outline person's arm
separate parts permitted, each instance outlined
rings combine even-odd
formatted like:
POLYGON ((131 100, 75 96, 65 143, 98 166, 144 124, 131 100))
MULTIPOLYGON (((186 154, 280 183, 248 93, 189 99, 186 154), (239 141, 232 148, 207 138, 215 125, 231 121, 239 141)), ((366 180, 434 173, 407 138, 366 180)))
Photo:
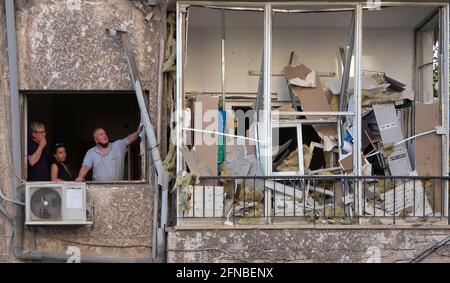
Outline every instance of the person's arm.
POLYGON ((38 147, 36 151, 31 155, 28 156, 28 161, 30 165, 30 166, 34 166, 40 159, 42 155, 44 149, 46 145, 46 140, 44 137, 40 142, 38 147))
POLYGON ((83 182, 85 181, 85 177, 89 171, 93 166, 93 162, 92 158, 91 153, 92 152, 88 151, 85 156, 81 167, 79 171, 78 177, 74 180, 77 182, 83 182))
POLYGON ((82 167, 80 169, 78 176, 75 181, 78 182, 83 182, 85 181, 85 177, 88 172, 89 172, 90 169, 91 168, 85 165, 82 165, 82 167))
POLYGON ((64 181, 58 178, 58 174, 59 170, 56 164, 52 164, 51 167, 51 181, 56 182, 57 182, 64 181))
POLYGON ((143 125, 139 126, 137 130, 129 135, 128 137, 127 135, 127 145, 131 144, 132 143, 137 140, 141 132, 142 132, 143 126, 141 126, 143 125))

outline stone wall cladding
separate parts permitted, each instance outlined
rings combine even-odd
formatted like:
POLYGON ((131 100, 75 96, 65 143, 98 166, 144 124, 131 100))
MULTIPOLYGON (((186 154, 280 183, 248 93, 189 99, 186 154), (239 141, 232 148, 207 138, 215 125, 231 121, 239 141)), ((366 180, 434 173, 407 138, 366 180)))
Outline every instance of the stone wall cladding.
MULTIPOLYGON (((382 229, 378 230, 348 229, 343 230, 323 229, 311 230, 299 229, 269 230, 243 230, 175 231, 169 232, 168 241, 168 262, 198 262, 202 263, 213 262, 297 262, 301 263, 312 262, 316 263, 323 262, 341 263, 350 262, 365 262, 372 261, 379 253, 381 262, 408 262, 433 245, 450 235, 450 230, 445 229, 439 230, 430 228, 429 230, 382 229)), ((450 247, 447 245, 438 250, 438 252, 426 259, 426 262, 450 262, 450 247)))

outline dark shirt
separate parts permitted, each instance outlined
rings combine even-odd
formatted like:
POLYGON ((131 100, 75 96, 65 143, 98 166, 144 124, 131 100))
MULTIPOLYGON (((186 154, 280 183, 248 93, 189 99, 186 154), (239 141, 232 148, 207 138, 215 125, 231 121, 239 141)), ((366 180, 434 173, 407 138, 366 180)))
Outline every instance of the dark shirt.
MULTIPOLYGON (((44 148, 42 152, 41 156, 37 163, 32 167, 28 161, 28 172, 27 181, 51 181, 50 169, 51 161, 48 151, 44 148)), ((38 148, 39 145, 33 141, 28 142, 28 157, 34 154, 38 148)))
POLYGON ((63 166, 60 162, 56 161, 54 164, 58 167, 58 179, 60 179, 66 181, 74 181, 75 179, 71 173, 71 172, 67 170, 65 166, 63 166))

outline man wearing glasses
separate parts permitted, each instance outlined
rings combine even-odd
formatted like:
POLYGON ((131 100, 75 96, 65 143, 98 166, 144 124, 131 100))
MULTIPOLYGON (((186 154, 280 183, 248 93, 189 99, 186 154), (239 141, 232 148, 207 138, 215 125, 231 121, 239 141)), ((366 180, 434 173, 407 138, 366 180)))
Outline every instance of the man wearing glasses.
POLYGON ((34 121, 30 123, 31 136, 31 140, 28 145, 28 168, 27 181, 50 181, 50 169, 51 161, 50 156, 46 149, 47 142, 46 138, 46 134, 45 125, 39 122, 34 121))

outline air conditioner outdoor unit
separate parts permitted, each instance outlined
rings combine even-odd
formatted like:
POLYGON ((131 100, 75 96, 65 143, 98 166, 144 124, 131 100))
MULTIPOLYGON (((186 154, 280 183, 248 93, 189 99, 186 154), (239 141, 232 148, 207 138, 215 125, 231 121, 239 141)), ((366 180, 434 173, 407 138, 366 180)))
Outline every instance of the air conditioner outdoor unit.
POLYGON ((31 183, 26 183, 25 190, 26 220, 25 225, 84 225, 89 224, 86 220, 86 184, 82 183, 68 182, 33 182, 31 183))

